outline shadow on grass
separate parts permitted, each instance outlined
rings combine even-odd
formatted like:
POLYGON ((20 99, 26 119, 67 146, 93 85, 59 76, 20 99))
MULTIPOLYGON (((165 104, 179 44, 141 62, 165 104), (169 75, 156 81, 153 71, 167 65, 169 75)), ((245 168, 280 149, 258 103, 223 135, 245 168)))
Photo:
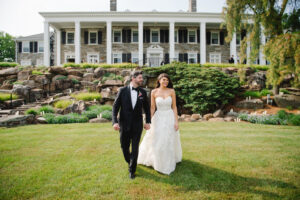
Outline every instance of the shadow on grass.
POLYGON ((141 165, 137 168, 138 176, 142 178, 150 179, 155 181, 177 186, 179 187, 179 190, 186 191, 192 191, 201 190, 209 192, 216 191, 214 192, 233 193, 243 192, 261 195, 264 197, 280 198, 281 196, 275 193, 262 190, 269 187, 278 188, 297 189, 294 185, 280 181, 276 181, 271 179, 256 178, 246 177, 240 176, 230 172, 215 168, 199 163, 189 160, 184 159, 181 163, 177 164, 176 170, 168 176, 159 173, 155 173, 149 172, 149 168, 153 171, 153 168, 147 167, 141 165))

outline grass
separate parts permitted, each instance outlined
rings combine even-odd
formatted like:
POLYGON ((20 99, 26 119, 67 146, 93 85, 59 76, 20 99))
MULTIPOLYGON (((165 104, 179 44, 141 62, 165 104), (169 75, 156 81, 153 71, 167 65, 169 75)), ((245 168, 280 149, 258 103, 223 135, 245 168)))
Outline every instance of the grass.
POLYGON ((101 94, 97 92, 84 92, 76 94, 71 94, 71 96, 75 98, 77 100, 89 101, 93 101, 95 99, 98 101, 102 100, 101 99, 101 94))
POLYGON ((180 123, 180 129, 183 154, 183 159, 174 172, 169 176, 161 174, 148 167, 138 165, 136 179, 131 181, 128 177, 127 165, 123 158, 119 142, 119 133, 113 131, 110 123, 102 124, 92 124, 34 125, 12 128, 0 128, 0 199, 173 199, 292 199, 300 199, 300 128, 292 126, 283 126, 261 125, 245 123, 219 123, 180 123))
POLYGON ((56 108, 63 109, 67 108, 67 107, 73 103, 73 101, 71 100, 60 100, 56 102, 55 102, 53 106, 56 108))
MULTIPOLYGON (((11 96, 11 94, 9 93, 0 93, 0 102, 4 102, 5 101, 10 100, 11 96)), ((14 100, 18 98, 19 97, 15 94, 12 94, 12 99, 14 100)))

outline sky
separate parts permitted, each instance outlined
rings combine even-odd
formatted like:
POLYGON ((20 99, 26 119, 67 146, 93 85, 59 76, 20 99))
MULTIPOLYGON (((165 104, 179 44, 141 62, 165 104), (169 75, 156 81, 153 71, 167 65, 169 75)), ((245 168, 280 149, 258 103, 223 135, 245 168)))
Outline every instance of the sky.
MULTIPOLYGON (((43 17, 39 15, 39 12, 70 11, 109 11, 110 7, 109 6, 110 0, 38 0, 0 0, 0 31, 3 31, 15 37, 22 36, 26 36, 41 33, 43 32, 43 17)), ((117 11, 123 11, 127 10, 134 11, 150 11, 154 10, 161 11, 177 11, 181 10, 186 11, 188 10, 189 0, 117 0, 117 11)), ((225 6, 225 0, 197 0, 197 12, 222 12, 222 7, 225 6)))

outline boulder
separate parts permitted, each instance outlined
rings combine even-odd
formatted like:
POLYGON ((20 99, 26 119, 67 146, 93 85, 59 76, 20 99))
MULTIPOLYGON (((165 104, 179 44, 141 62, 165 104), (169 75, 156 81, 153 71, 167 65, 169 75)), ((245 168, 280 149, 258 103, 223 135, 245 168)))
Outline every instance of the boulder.
POLYGON ((211 113, 207 113, 209 114, 205 114, 203 117, 203 119, 207 121, 208 120, 211 118, 213 118, 213 114, 211 113))
POLYGON ((102 84, 102 87, 115 86, 123 86, 123 84, 121 80, 107 80, 103 83, 105 84, 102 84))
POLYGON ((238 108, 249 109, 260 109, 264 108, 264 105, 262 100, 258 99, 251 99, 249 100, 245 100, 237 102, 235 106, 238 108))
POLYGON ((85 102, 81 100, 77 102, 75 102, 67 107, 68 108, 64 109, 63 114, 73 113, 77 113, 81 114, 85 109, 85 102))
POLYGON ((249 88, 252 90, 260 90, 266 87, 266 72, 264 71, 258 71, 260 72, 256 72, 250 75, 247 82, 248 82, 249 88))
POLYGON ((30 87, 26 85, 20 85, 17 84, 13 85, 13 87, 12 92, 16 94, 21 98, 26 99, 28 99, 30 90, 31 90, 31 87, 30 87))
POLYGON ((28 70, 24 70, 19 72, 18 73, 18 81, 27 80, 28 80, 30 75, 32 75, 32 71, 28 70))
POLYGON ((191 117, 192 120, 199 120, 201 117, 201 115, 199 114, 192 114, 191 117))
POLYGON ((126 76, 130 76, 131 72, 131 70, 125 69, 121 71, 121 76, 125 77, 126 76))
POLYGON ((228 116, 224 118, 224 121, 228 122, 232 122, 237 118, 234 117, 228 116))
POLYGON ((24 101, 23 99, 17 99, 10 101, 11 100, 4 101, 5 107, 8 108, 13 108, 23 105, 24 101))
POLYGON ((10 68, 5 69, 1 70, 0 71, 0 77, 6 77, 12 75, 17 75, 20 70, 16 67, 12 67, 10 68))
POLYGON ((216 117, 214 118, 219 117, 223 117, 224 115, 222 110, 220 109, 219 109, 213 113, 213 117, 216 117))
POLYGON ((43 117, 39 117, 35 120, 39 123, 42 124, 47 124, 47 122, 45 118, 43 117))
POLYGON ((218 117, 216 118, 211 118, 207 121, 212 122, 224 122, 225 121, 224 118, 218 117))
POLYGON ((8 115, 8 116, 0 118, 0 127, 12 127, 21 125, 32 124, 35 122, 35 118, 34 115, 8 115))
POLYGON ((61 75, 68 75, 68 73, 65 68, 56 66, 54 67, 50 67, 49 72, 53 74, 58 75, 58 74, 61 75))
POLYGON ((97 78, 103 77, 103 76, 106 72, 106 70, 104 68, 100 67, 99 67, 95 69, 94 72, 94 77, 97 78))
POLYGON ((88 73, 94 73, 94 68, 87 68, 84 70, 88 73))
POLYGON ((86 73, 83 75, 83 79, 81 80, 92 82, 94 79, 94 74, 92 73, 86 73))
POLYGON ((90 118, 89 123, 100 123, 111 122, 109 120, 102 118, 93 118, 95 119, 91 119, 90 118))
POLYGON ((69 73, 68 78, 69 80, 76 79, 74 80, 80 81, 83 79, 79 76, 74 75, 70 75, 69 73))
POLYGON ((71 75, 78 77, 83 77, 83 73, 81 71, 77 70, 69 70, 68 73, 69 77, 71 75))
POLYGON ((287 108, 285 107, 291 106, 293 108, 299 108, 300 106, 300 96, 296 95, 287 94, 283 94, 281 95, 275 95, 274 97, 275 103, 276 103, 278 107, 287 108))

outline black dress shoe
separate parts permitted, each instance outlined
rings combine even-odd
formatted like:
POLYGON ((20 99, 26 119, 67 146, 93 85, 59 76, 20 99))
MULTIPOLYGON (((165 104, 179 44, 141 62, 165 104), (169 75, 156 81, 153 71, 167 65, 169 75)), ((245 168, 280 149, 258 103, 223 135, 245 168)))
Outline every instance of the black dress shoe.
POLYGON ((135 178, 135 174, 133 173, 129 173, 129 177, 130 179, 134 179, 135 178))

